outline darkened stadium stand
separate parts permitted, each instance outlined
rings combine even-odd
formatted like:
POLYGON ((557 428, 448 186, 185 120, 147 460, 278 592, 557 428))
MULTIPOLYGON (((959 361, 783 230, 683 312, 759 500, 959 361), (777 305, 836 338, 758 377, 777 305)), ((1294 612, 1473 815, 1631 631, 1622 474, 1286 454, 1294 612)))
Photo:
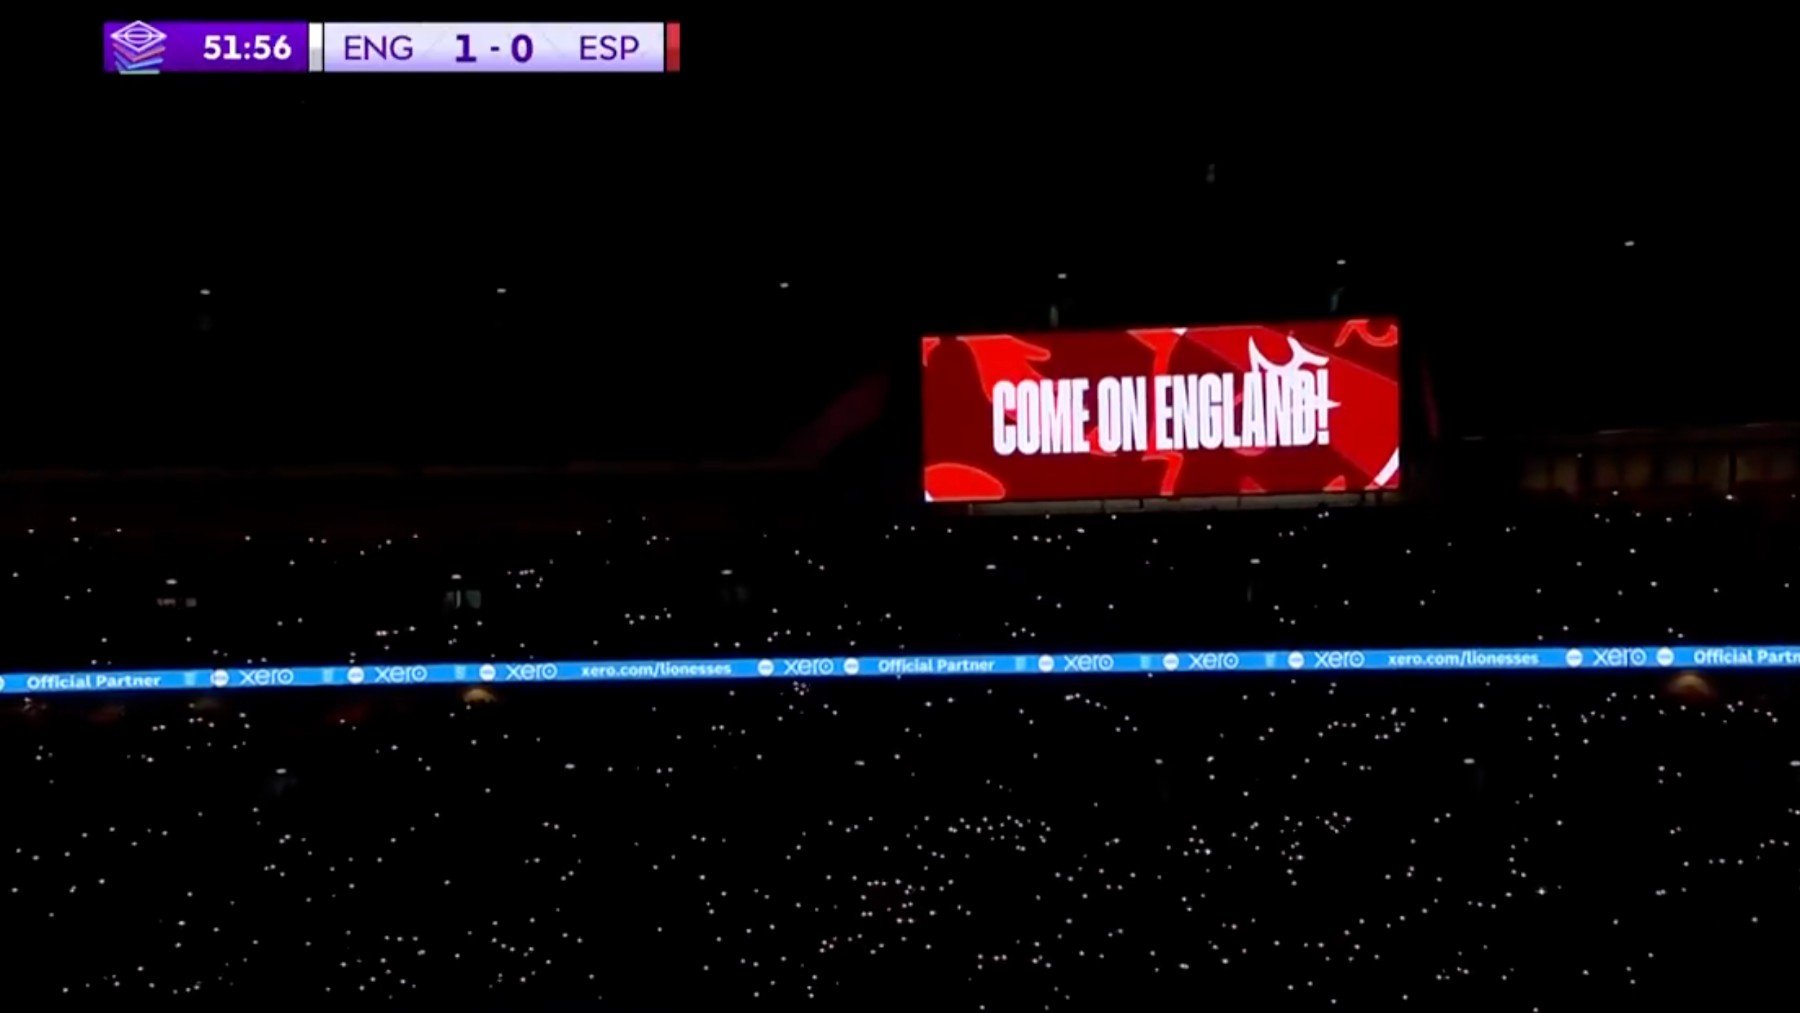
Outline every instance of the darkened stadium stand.
POLYGON ((337 534, 232 530, 180 536, 61 516, 8 535, 0 604, 11 621, 7 654, 14 670, 457 660, 890 653, 994 649, 1105 650, 1177 642, 1198 648, 1467 644, 1749 642, 1778 630, 1800 609, 1800 553, 1792 494, 1765 503, 1718 498, 1677 508, 1561 503, 1456 511, 1424 505, 1170 514, 919 515, 889 523, 846 519, 745 530, 685 531, 645 515, 593 516, 578 528, 532 532, 378 530, 337 534), (1758 566, 1722 568, 1719 560, 1757 560, 1758 566))
MULTIPOLYGON (((1771 982, 1793 931, 1800 766, 1793 685, 1785 676, 1664 674, 975 679, 489 687, 25 699, 0 724, 10 803, 0 884, 33 1000, 470 1003, 483 1008, 658 1008, 720 1002, 774 1009, 905 1004, 953 994, 973 1008, 1177 1008, 1202 993, 1237 1008, 1554 1008, 1696 988, 1746 1003, 1771 982)), ((1569 502, 1457 511, 1434 506, 960 518, 694 532, 634 514, 539 533, 350 532, 157 535, 78 516, 47 518, 5 538, 9 660, 63 667, 741 653, 1131 645, 1176 637, 1195 645, 1726 640, 1791 632, 1800 602, 1793 502, 1731 496, 1667 510, 1569 502)))
POLYGON ((1716 47, 1688 13, 1656 40, 1653 16, 1607 17, 1590 39, 1573 13, 1345 28, 1207 9, 1196 26, 1124 16, 771 15, 758 6, 688 20, 682 72, 652 76, 97 76, 90 20, 68 86, 26 93, 15 248, 0 431, 0 1009, 910 1010, 1555 1011, 1787 1008, 1800 921, 1800 696, 1793 667, 1661 663, 1628 670, 1054 674, 206 688, 207 670, 311 665, 1000 652, 1800 643, 1800 497, 1781 56, 1752 52, 1785 36, 1743 21, 1716 47), (1390 315, 1406 328, 1392 361, 1399 485, 1288 494, 953 505, 923 502, 920 337, 1390 315), (192 669, 194 689, 39 693, 32 677, 192 669))

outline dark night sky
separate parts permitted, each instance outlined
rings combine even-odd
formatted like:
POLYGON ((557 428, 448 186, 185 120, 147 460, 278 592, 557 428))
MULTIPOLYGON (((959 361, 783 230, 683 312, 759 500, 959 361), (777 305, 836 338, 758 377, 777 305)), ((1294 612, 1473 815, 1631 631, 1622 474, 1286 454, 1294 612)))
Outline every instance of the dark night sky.
MULTIPOLYGON (((105 79, 82 66, 32 122, 49 176, 23 222, 35 256, 12 341, 3 466, 752 455, 768 449, 859 375, 907 372, 921 332, 1040 326, 1054 302, 1068 324, 1163 323, 1324 314, 1336 289, 1344 310, 1402 313, 1412 354, 1433 373, 1448 430, 1475 433, 1790 417, 1792 188, 1779 176, 1773 90, 1760 61, 1670 25, 1504 26, 1263 24, 1217 12, 1189 25, 1130 18, 947 23, 913 6, 887 15, 684 17, 685 73, 673 79, 105 79), (126 164, 113 123, 141 123, 158 138, 147 161, 126 164), (753 405, 720 423, 674 404, 753 405)), ((97 50, 97 14, 69 28, 74 53, 97 50)), ((446 20, 468 13, 440 8, 380 10, 380 17, 446 20)))

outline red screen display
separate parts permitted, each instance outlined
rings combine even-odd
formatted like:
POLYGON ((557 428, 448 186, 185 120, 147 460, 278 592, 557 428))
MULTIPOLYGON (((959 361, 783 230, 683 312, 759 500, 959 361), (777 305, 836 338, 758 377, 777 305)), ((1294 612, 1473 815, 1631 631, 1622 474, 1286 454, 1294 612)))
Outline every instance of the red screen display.
POLYGON ((1399 488, 1399 323, 1390 317, 1349 319, 1144 329, 925 337, 922 342, 924 415, 924 492, 931 502, 1015 501, 1336 492, 1399 488))

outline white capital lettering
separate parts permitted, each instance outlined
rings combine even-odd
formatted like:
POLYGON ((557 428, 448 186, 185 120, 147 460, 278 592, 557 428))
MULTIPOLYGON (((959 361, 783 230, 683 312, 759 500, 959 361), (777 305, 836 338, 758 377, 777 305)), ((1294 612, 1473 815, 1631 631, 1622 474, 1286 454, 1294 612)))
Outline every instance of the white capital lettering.
POLYGON ((1264 422, 1262 373, 1254 371, 1244 376, 1243 407, 1243 438, 1246 447, 1267 447, 1267 442, 1264 422))
POLYGON ((1227 449, 1236 449, 1245 445, 1237 430, 1237 414, 1238 410, 1235 394, 1235 374, 1228 373, 1221 376, 1222 389, 1221 394, 1223 431, 1222 436, 1222 446, 1227 449))
POLYGON ((1316 395, 1315 372, 1308 370, 1297 370, 1292 377, 1294 388, 1290 396, 1292 419, 1292 437, 1294 446, 1309 446, 1314 443, 1317 431, 1314 401, 1316 395))
POLYGON ((1197 386, 1199 404, 1199 446, 1205 449, 1219 449, 1222 439, 1222 388, 1218 374, 1208 373, 1200 376, 1197 386))
POLYGON ((1087 397, 1089 382, 1085 377, 1070 381, 1070 412, 1073 435, 1071 447, 1074 452, 1083 454, 1091 452, 1091 444, 1087 434, 1091 416, 1087 403, 1087 397))
POLYGON ((1132 377, 1129 382, 1122 384, 1121 393, 1122 414, 1127 426, 1123 431, 1125 451, 1141 451, 1147 447, 1146 382, 1144 377, 1132 377))
POLYGON ((1042 381, 1042 392, 1040 402, 1044 418, 1043 426, 1045 453, 1058 454, 1071 452, 1073 442, 1071 430, 1072 414, 1070 409, 1071 381, 1064 379, 1053 382, 1048 380, 1042 381))
POLYGON ((1272 371, 1266 374, 1264 413, 1269 445, 1290 446, 1292 439, 1292 428, 1289 416, 1289 390, 1287 378, 1291 371, 1283 372, 1272 371))
POLYGON ((1155 442, 1154 446, 1157 451, 1164 451, 1172 449, 1172 439, 1170 429, 1172 418, 1171 394, 1175 379, 1168 375, 1160 375, 1155 378, 1155 390, 1154 409, 1155 419, 1154 432, 1155 442))
POLYGON ((1199 428, 1200 398, 1197 390, 1198 378, 1195 374, 1187 374, 1176 379, 1173 390, 1174 395, 1173 408, 1175 420, 1174 436, 1178 449, 1192 449, 1199 446, 1199 428))
POLYGON ((1316 375, 1317 444, 1322 445, 1329 444, 1329 410, 1332 406, 1329 396, 1328 370, 1319 370, 1316 375))
POLYGON ((1041 444, 1040 415, 1040 391, 1037 383, 1027 382, 1017 386, 1017 408, 1015 415, 1017 422, 1017 438, 1018 452, 1027 455, 1039 453, 1041 444))
POLYGON ((1115 453, 1120 450, 1124 431, 1121 409, 1120 381, 1114 377, 1105 377, 1100 380, 1097 390, 1098 408, 1098 438, 1101 451, 1107 453, 1115 453))
POLYGON ((995 453, 1003 457, 1012 454, 1017 448, 1015 427, 1007 421, 1007 412, 1016 410, 1016 394, 1014 385, 1009 381, 1001 381, 995 384, 992 395, 993 443, 995 453))

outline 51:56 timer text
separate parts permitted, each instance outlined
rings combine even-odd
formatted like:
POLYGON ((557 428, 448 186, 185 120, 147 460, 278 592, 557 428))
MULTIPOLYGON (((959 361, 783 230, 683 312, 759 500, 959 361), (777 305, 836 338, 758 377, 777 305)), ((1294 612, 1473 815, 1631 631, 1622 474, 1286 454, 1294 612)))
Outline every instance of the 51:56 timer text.
POLYGON ((259 34, 241 42, 238 36, 228 34, 204 36, 203 57, 208 60, 286 60, 292 56, 293 51, 286 34, 275 36, 259 34))

